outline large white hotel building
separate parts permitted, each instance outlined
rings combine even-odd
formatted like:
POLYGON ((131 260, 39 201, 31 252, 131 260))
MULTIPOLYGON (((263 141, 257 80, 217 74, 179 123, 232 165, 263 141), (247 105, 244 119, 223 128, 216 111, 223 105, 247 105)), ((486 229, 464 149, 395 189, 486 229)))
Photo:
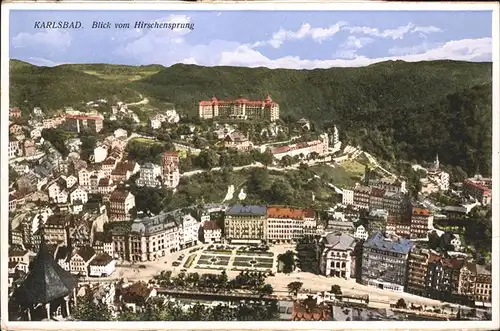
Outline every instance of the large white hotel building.
POLYGON ((239 98, 235 100, 218 100, 215 96, 210 100, 200 101, 199 106, 199 117, 203 119, 222 118, 245 119, 251 119, 275 121, 279 118, 279 107, 278 103, 274 102, 269 95, 263 100, 250 100, 243 98, 239 98))

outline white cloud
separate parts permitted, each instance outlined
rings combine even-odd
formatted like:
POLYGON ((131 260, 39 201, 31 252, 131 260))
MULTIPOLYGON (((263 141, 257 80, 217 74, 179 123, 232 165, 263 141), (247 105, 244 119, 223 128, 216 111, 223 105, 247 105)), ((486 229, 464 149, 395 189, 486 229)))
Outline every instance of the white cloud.
POLYGON ((402 39, 407 33, 418 33, 422 37, 426 37, 426 34, 439 32, 443 32, 440 28, 432 26, 418 26, 412 23, 391 29, 380 30, 378 28, 362 26, 353 26, 343 21, 341 21, 327 28, 313 27, 308 23, 302 24, 298 30, 287 30, 282 28, 277 32, 272 35, 271 39, 254 43, 251 47, 258 47, 268 45, 270 45, 275 48, 281 47, 286 41, 301 40, 307 38, 319 43, 332 37, 341 31, 348 32, 354 34, 362 34, 374 37, 395 39, 402 39))
POLYGON ((434 43, 424 42, 420 44, 407 47, 394 47, 389 49, 388 52, 391 55, 406 55, 417 54, 428 51, 428 50, 444 44, 445 43, 434 43))
POLYGON ((326 60, 308 60, 293 56, 288 56, 275 59, 270 59, 248 45, 240 45, 233 50, 221 52, 219 61, 215 63, 208 63, 203 61, 202 56, 197 60, 200 64, 209 66, 222 65, 257 67, 300 69, 307 69, 337 67, 358 67, 389 60, 402 60, 410 62, 447 59, 468 61, 477 60, 487 60, 491 58, 492 50, 492 42, 491 38, 483 38, 479 39, 467 39, 451 41, 435 47, 412 54, 374 58, 370 58, 363 56, 358 56, 352 53, 345 53, 345 58, 334 58, 326 60))
POLYGON ((359 38, 354 36, 349 36, 345 42, 344 41, 343 47, 351 49, 360 49, 369 44, 375 41, 373 38, 363 37, 359 38))
POLYGON ((370 27, 350 26, 346 26, 342 28, 342 29, 351 33, 369 35, 375 37, 385 38, 389 38, 394 40, 399 39, 403 39, 404 36, 409 33, 420 33, 424 35, 430 33, 443 32, 440 28, 432 26, 418 26, 410 22, 409 24, 392 29, 381 30, 377 28, 370 27))
POLYGON ((350 59, 357 57, 357 51, 367 45, 375 41, 375 39, 367 37, 363 37, 349 36, 339 48, 334 56, 336 57, 350 59))
POLYGON ((72 38, 69 32, 56 29, 46 29, 45 31, 41 31, 33 34, 23 32, 19 34, 12 38, 12 44, 14 48, 35 47, 39 47, 56 48, 60 50, 64 50, 68 48, 71 44, 72 38))
POLYGON ((436 33, 443 32, 443 30, 437 27, 433 26, 417 26, 410 32, 415 33, 424 33, 422 34, 436 33))
POLYGON ((297 40, 301 40, 305 38, 310 38, 316 42, 321 43, 321 42, 330 38, 339 32, 343 26, 347 24, 346 22, 339 22, 327 28, 313 28, 309 23, 305 23, 296 31, 281 29, 277 32, 273 34, 272 38, 266 42, 257 42, 254 47, 261 46, 268 44, 275 48, 279 48, 285 41, 297 40))

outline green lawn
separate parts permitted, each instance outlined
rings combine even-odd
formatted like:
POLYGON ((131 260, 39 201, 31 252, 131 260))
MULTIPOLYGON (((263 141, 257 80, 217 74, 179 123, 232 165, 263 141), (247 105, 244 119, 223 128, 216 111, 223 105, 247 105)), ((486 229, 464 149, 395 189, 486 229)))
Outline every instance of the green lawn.
MULTIPOLYGON (((359 168, 356 164, 349 164, 347 166, 347 170, 344 164, 340 166, 333 167, 326 165, 316 165, 309 168, 321 177, 323 181, 327 182, 340 187, 347 187, 355 184, 360 176, 358 172, 359 168)), ((363 169, 364 172, 364 166, 363 169)))
POLYGON ((157 144, 161 144, 161 142, 154 140, 140 137, 136 137, 129 140, 129 143, 134 142, 140 143, 143 144, 152 145, 157 144))
POLYGON ((190 268, 193 263, 196 257, 196 254, 191 254, 187 259, 183 266, 185 268, 190 268))

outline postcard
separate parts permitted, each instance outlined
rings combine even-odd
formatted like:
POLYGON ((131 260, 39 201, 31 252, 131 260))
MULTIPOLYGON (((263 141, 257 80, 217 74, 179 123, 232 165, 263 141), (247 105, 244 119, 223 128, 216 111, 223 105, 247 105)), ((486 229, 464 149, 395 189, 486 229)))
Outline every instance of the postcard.
POLYGON ((9 329, 297 329, 497 329, 499 321, 498 252, 499 184, 499 4, 329 4, 285 3, 191 4, 177 3, 154 4, 129 2, 92 4, 5 4, 2 10, 2 88, 2 201, 1 318, 9 329))

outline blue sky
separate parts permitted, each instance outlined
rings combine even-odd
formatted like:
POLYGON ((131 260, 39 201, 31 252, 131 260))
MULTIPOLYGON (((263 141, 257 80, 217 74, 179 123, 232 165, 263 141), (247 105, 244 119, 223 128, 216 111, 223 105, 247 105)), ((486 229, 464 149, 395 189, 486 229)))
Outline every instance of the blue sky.
POLYGON ((10 16, 10 57, 39 65, 51 66, 64 63, 114 63, 135 65, 189 63, 209 66, 226 65, 257 67, 305 69, 341 66, 360 66, 391 59, 400 59, 408 61, 447 59, 473 61, 491 61, 492 51, 492 16, 490 11, 331 11, 314 12, 294 11, 78 11, 28 11, 12 10, 10 16), (194 23, 194 29, 133 29, 134 21, 185 22, 194 23), (82 21, 83 28, 74 30, 68 29, 34 29, 35 21, 61 21, 82 21), (92 21, 129 22, 133 26, 128 29, 91 29, 92 21))

